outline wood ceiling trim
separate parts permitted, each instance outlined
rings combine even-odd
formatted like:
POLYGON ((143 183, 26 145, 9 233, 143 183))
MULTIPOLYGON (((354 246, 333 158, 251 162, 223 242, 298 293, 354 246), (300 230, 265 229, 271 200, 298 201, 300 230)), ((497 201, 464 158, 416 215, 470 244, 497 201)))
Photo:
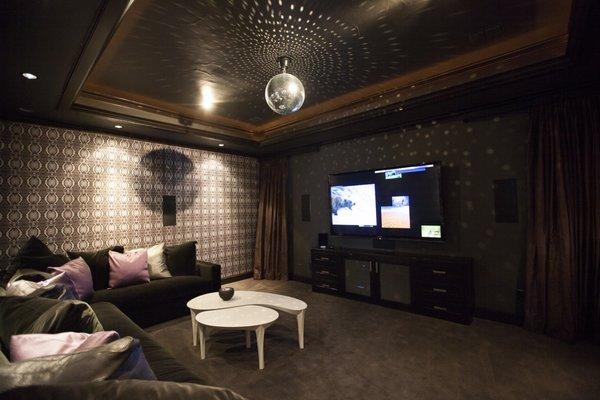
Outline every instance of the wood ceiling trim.
POLYGON ((458 74, 478 68, 483 65, 491 63, 499 63, 518 58, 526 58, 531 55, 531 63, 544 61, 538 57, 541 53, 548 52, 547 58, 565 55, 568 34, 564 32, 547 38, 548 29, 540 29, 540 30, 506 40, 491 46, 447 60, 429 67, 423 68, 380 84, 372 85, 304 109, 290 115, 282 117, 259 126, 257 130, 267 135, 274 134, 299 122, 317 117, 326 113, 342 109, 400 88, 405 88, 423 82, 454 74, 458 74))
POLYGON ((163 110, 150 108, 146 106, 139 106, 129 101, 114 98, 92 93, 82 92, 78 98, 73 108, 77 110, 95 111, 111 117, 117 120, 126 120, 135 119, 139 121, 143 121, 148 124, 154 124, 162 129, 168 128, 173 131, 182 131, 192 130, 201 135, 211 134, 216 135, 220 135, 219 138, 237 138, 251 141, 252 137, 244 130, 236 130, 230 127, 222 127, 205 123, 203 121, 183 118, 177 114, 167 112, 163 110))
POLYGON ((243 132, 247 137, 258 131, 255 125, 224 117, 208 112, 202 112, 199 107, 195 110, 191 108, 165 102, 137 94, 124 91, 90 82, 86 82, 82 94, 99 96, 107 100, 112 100, 118 103, 127 104, 134 108, 150 110, 156 112, 188 118, 209 125, 232 130, 233 131, 243 132))

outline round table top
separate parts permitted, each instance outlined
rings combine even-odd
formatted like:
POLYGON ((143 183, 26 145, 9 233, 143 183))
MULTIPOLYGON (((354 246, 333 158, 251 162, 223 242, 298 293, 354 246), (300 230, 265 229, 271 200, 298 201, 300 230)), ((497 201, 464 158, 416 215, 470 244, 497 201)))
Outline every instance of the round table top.
POLYGON ((273 323, 279 316, 278 312, 269 308, 258 306, 240 306, 242 307, 229 308, 203 312, 197 315, 196 319, 201 325, 218 328, 248 328, 273 323))
POLYGON ((290 313, 298 313, 303 310, 307 309, 307 305, 304 301, 288 296, 265 292, 251 291, 235 291, 233 298, 227 301, 220 298, 218 292, 209 293, 194 298, 187 302, 187 307, 196 311, 203 311, 230 308, 249 305, 256 305, 263 306, 290 313))

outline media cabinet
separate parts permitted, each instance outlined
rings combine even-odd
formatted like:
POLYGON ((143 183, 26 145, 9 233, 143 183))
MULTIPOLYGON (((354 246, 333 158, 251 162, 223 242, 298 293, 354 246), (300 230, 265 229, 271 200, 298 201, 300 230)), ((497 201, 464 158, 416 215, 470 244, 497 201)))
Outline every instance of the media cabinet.
POLYGON ((311 249, 312 291, 337 295, 403 309, 413 312, 466 324, 472 323, 474 305, 473 294, 473 264, 471 258, 448 256, 393 252, 380 250, 343 248, 327 249, 311 249))

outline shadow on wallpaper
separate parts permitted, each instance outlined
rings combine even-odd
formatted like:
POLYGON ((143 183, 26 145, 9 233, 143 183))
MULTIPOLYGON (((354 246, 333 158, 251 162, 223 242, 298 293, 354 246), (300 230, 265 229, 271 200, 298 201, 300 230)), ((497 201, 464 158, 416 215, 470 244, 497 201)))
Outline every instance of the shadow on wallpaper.
POLYGON ((198 194, 197 187, 193 180, 194 163, 191 159, 181 152, 167 148, 165 149, 156 149, 149 152, 140 158, 140 165, 147 176, 147 180, 144 185, 134 182, 132 184, 145 207, 155 212, 162 212, 162 204, 154 199, 168 194, 166 188, 181 185, 186 186, 187 190, 187 196, 181 199, 177 206, 180 211, 184 211, 192 207, 198 194))

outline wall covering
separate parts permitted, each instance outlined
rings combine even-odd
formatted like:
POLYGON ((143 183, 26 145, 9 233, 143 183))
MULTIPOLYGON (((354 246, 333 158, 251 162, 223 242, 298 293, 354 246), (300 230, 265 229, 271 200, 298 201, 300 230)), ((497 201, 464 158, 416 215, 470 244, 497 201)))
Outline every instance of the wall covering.
POLYGON ((6 269, 22 243, 31 235, 39 236, 54 251, 101 249, 119 243, 128 248, 146 246, 164 242, 172 244, 193 240, 198 242, 198 258, 221 264, 224 278, 251 271, 255 233, 258 191, 258 161, 253 158, 165 145, 89 132, 12 122, 0 121, 0 268, 6 269), (163 227, 162 195, 176 196, 176 225, 163 227))
MULTIPOLYGON (((329 231, 328 200, 328 174, 441 160, 443 167, 442 188, 444 203, 446 243, 434 243, 396 241, 396 251, 438 253, 474 257, 476 307, 514 315, 517 284, 524 258, 526 207, 527 200, 525 189, 527 176, 526 159, 526 142, 528 134, 528 118, 522 114, 513 116, 469 123, 457 122, 438 124, 434 122, 408 129, 322 146, 319 151, 293 156, 290 161, 291 200, 294 205, 292 218, 293 267, 295 276, 310 277, 310 248, 317 246, 317 233, 329 231), (504 224, 494 222, 493 179, 516 178, 518 183, 519 209, 519 223, 504 224), (311 199, 311 222, 301 221, 300 199, 303 194, 309 194, 311 199)), ((372 239, 332 237, 332 245, 347 247, 372 248, 372 239)))

